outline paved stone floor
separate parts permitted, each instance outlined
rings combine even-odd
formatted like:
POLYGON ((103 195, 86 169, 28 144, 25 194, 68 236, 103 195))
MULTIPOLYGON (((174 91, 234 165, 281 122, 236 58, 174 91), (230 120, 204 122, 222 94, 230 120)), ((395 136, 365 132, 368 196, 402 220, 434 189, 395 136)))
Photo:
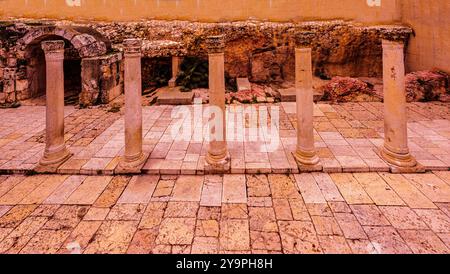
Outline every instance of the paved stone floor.
MULTIPOLYGON (((320 103, 315 106, 315 141, 325 172, 386 172, 390 169, 377 153, 378 149, 383 143, 383 103, 346 103, 334 105, 320 103)), ((85 109, 79 110, 69 106, 65 110, 65 138, 70 149, 75 155, 57 170, 62 174, 83 175, 96 174, 113 175, 124 147, 123 114, 107 112, 107 108, 85 109)), ((299 173, 298 169, 291 153, 296 148, 296 103, 279 103, 270 106, 279 106, 279 136, 274 138, 273 132, 264 132, 259 140, 254 141, 259 124, 254 124, 236 105, 229 107, 229 112, 240 118, 227 121, 229 136, 233 132, 236 139, 228 142, 232 159, 231 173, 299 173), (279 143, 278 149, 268 152, 263 151, 276 139, 279 143), (245 129, 243 133, 234 130, 245 129)), ((174 106, 152 106, 143 108, 144 151, 150 156, 143 169, 143 173, 152 174, 204 174, 205 157, 208 141, 202 139, 198 140, 194 139, 195 133, 199 133, 206 123, 191 121, 190 137, 186 140, 174 140, 171 133, 180 129, 180 122, 186 121, 186 117, 172 117, 174 106)), ((0 109, 0 172, 23 172, 34 168, 42 155, 45 144, 45 106, 24 106, 17 109, 0 109)), ((440 103, 415 103, 408 105, 409 125, 409 143, 412 153, 427 170, 450 170, 450 104, 440 103)))
POLYGON ((98 176, 68 175, 0 176, 0 253, 361 253, 450 253, 450 171, 405 175, 386 173, 314 173, 287 175, 178 175, 98 176))

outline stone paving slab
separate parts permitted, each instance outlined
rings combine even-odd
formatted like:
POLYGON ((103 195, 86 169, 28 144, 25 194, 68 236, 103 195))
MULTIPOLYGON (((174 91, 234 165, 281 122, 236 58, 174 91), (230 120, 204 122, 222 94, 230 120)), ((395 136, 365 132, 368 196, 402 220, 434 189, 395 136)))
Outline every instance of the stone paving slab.
POLYGON ((82 176, 37 175, 29 177, 14 175, 0 177, 0 188, 12 181, 17 181, 16 188, 11 188, 0 195, 0 200, 8 201, 8 205, 0 205, 0 253, 185 253, 204 254, 227 253, 374 253, 450 253, 450 202, 432 202, 450 186, 450 171, 422 174, 395 174, 379 173, 357 174, 333 174, 319 173, 295 175, 219 175, 195 176, 173 175, 151 176, 82 176), (442 187, 432 192, 416 183, 429 178, 442 187), (393 205, 382 200, 378 203, 375 194, 386 197, 395 197, 393 205), (229 187, 235 184, 239 185, 232 197, 244 197, 230 200, 229 187), (349 189, 341 184, 345 178, 356 191, 348 193, 349 189), (72 186, 70 195, 60 189, 63 185, 72 186), (366 186, 375 183, 383 187, 376 188, 376 192, 366 186), (219 196, 210 189, 211 185, 225 195, 219 196), (410 208, 411 197, 419 197, 410 208), (168 189, 163 196, 160 189, 168 189), (113 203, 103 203, 108 199, 113 203))
POLYGON ((320 173, 293 175, 221 175, 189 176, 183 175, 87 176, 35 175, 31 176, 9 175, 0 175, 0 188, 7 184, 9 189, 0 194, 0 201, 6 202, 0 206, 0 253, 49 253, 53 254, 84 253, 152 254, 171 253, 215 254, 250 253, 256 254, 275 253, 316 253, 343 254, 382 253, 450 254, 450 202, 441 202, 450 184, 450 171, 421 174, 353 173, 330 174, 320 173), (438 187, 433 192, 420 184, 427 181, 438 187), (66 192, 60 189, 65 185, 71 190, 66 192), (9 186, 13 181, 17 182, 13 188, 9 186), (418 197, 413 204, 412 197, 418 197))
MULTIPOLYGON (((292 154, 296 147, 296 103, 284 102, 279 104, 263 105, 228 105, 228 132, 232 174, 273 174, 300 173, 292 154), (262 132, 258 130, 261 125, 251 119, 245 107, 256 107, 257 112, 267 106, 271 118, 271 108, 278 107, 280 120, 274 131, 270 131, 272 124, 268 124, 268 131, 262 132)), ((324 103, 314 104, 314 132, 316 146, 324 172, 389 172, 389 166, 379 157, 378 150, 383 146, 383 103, 345 103, 333 105, 324 103)), ((157 106, 143 107, 143 151, 150 155, 141 173, 159 175, 203 175, 205 171, 205 157, 209 143, 201 134, 207 121, 198 121, 174 112, 176 106, 161 105, 157 106), (189 124, 190 128, 180 127, 183 122, 189 124)), ((65 137, 68 148, 74 155, 58 168, 57 173, 68 175, 113 175, 124 150, 124 126, 123 116, 119 113, 112 113, 103 108, 79 109, 68 106, 65 110, 65 137)), ((42 155, 45 145, 45 107, 35 106, 24 106, 16 109, 0 109, 0 116, 4 122, 0 125, 0 174, 29 173, 34 169, 42 155)), ((427 171, 448 171, 450 167, 450 104, 433 102, 408 104, 408 121, 409 143, 411 152, 427 171)), ((194 106, 184 106, 184 108, 195 112, 194 106)))

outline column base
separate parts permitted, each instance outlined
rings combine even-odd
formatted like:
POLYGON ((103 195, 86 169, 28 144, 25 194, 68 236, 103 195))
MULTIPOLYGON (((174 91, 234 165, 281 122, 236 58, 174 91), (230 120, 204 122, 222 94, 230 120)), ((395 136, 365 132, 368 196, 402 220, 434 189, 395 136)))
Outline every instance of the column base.
POLYGON ((383 160, 385 160, 388 164, 392 173, 416 173, 425 172, 425 168, 417 162, 415 158, 409 153, 405 154, 401 154, 393 152, 388 149, 384 146, 379 153, 383 160))
POLYGON ((220 159, 213 157, 209 154, 206 156, 205 167, 205 173, 208 174, 222 174, 229 173, 231 170, 231 158, 228 152, 225 157, 220 159))
POLYGON ((142 173, 142 168, 145 164, 150 154, 146 154, 142 153, 136 157, 132 157, 131 159, 124 156, 120 159, 119 163, 115 170, 115 174, 138 174, 142 173))
POLYGON ((38 173, 56 173, 57 169, 73 155, 66 147, 67 146, 63 145, 61 147, 53 151, 48 150, 46 149, 42 158, 39 163, 35 168, 34 171, 38 173))
POLYGON ((168 83, 168 87, 172 88, 176 87, 176 78, 173 78, 169 80, 168 83))
POLYGON ((292 153, 296 161, 300 171, 303 172, 311 172, 322 171, 324 167, 320 164, 320 160, 315 151, 309 152, 305 152, 300 150, 296 150, 298 151, 292 153))

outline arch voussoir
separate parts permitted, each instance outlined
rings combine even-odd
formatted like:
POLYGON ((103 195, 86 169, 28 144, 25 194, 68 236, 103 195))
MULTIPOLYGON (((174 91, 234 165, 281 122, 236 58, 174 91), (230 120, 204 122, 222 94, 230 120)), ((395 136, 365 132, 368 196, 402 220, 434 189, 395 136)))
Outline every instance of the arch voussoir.
POLYGON ((74 47, 78 50, 80 55, 82 58, 100 56, 106 54, 107 50, 105 43, 101 41, 99 41, 93 36, 89 34, 79 34, 75 36, 70 40, 74 47))
POLYGON ((25 46, 35 43, 39 42, 46 37, 51 36, 58 36, 66 40, 68 40, 79 53, 82 58, 101 56, 107 53, 107 48, 106 44, 98 39, 92 35, 85 33, 80 32, 70 27, 46 26, 34 28, 27 33, 19 42, 21 44, 25 46))

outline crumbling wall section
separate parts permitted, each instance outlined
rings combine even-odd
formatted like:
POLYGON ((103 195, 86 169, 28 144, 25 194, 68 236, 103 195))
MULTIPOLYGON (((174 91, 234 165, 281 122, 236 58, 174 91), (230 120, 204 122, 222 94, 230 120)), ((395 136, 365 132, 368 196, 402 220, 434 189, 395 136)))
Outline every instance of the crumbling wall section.
POLYGON ((82 70, 81 74, 82 82, 82 90, 80 96, 80 105, 86 106, 110 102, 122 93, 123 87, 123 70, 122 53, 113 53, 104 56, 82 59, 82 70))
MULTIPOLYGON (((306 22, 300 23, 282 23, 251 21, 216 23, 205 23, 182 21, 167 21, 149 20, 151 21, 121 23, 97 22, 89 24, 90 28, 95 28, 110 40, 114 44, 119 44, 126 38, 135 37, 150 41, 166 40, 180 43, 186 50, 186 54, 192 56, 205 56, 207 52, 203 42, 207 36, 222 33, 226 35, 225 61, 225 69, 230 77, 249 77, 252 81, 264 83, 275 81, 293 80, 294 75, 294 47, 293 38, 295 33, 302 30, 314 31, 316 38, 313 42, 313 53, 314 71, 316 75, 325 78, 331 78, 335 76, 349 76, 382 77, 382 52, 380 35, 381 31, 390 26, 367 26, 341 21, 306 22)), ((393 30, 408 28, 401 26, 393 30)))

